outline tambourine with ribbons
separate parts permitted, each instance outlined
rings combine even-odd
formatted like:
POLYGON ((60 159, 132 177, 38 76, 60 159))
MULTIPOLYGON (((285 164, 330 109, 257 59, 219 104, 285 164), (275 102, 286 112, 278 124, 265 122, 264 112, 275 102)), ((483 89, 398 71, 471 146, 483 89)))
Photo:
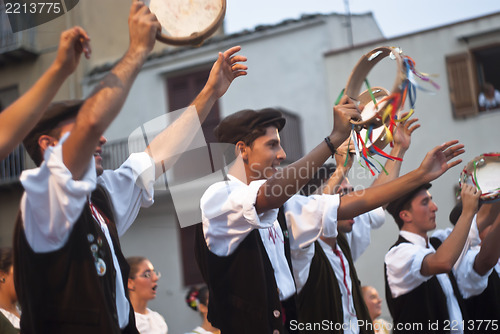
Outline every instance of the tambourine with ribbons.
POLYGON ((149 7, 150 11, 155 14, 162 27, 161 33, 157 35, 157 39, 162 42, 172 45, 180 46, 187 45, 199 46, 221 26, 226 12, 226 0, 144 0, 145 4, 149 7))
POLYGON ((480 199, 484 201, 494 201, 500 199, 500 153, 484 153, 470 161, 464 168, 460 174, 459 185, 461 189, 463 184, 471 184, 473 185, 482 192, 480 199))
POLYGON ((401 160, 400 158, 390 156, 382 150, 393 141, 393 134, 398 122, 404 122, 413 115, 415 105, 417 88, 426 91, 431 92, 417 83, 417 78, 432 85, 435 89, 439 89, 438 85, 431 80, 428 75, 417 71, 413 59, 403 54, 399 48, 391 47, 378 47, 363 55, 356 65, 349 78, 346 86, 340 95, 337 104, 342 95, 346 95, 360 105, 365 106, 361 112, 361 121, 352 120, 352 139, 355 143, 356 153, 359 163, 363 159, 371 173, 375 175, 374 169, 380 172, 371 160, 376 161, 384 172, 387 173, 380 162, 373 156, 378 155, 388 159, 401 160), (381 87, 371 87, 368 81, 367 76, 377 63, 388 56, 395 61, 397 68, 396 76, 391 92, 381 87), (408 100, 410 109, 404 119, 399 116, 408 100), (366 90, 361 93, 362 85, 366 85, 366 90))

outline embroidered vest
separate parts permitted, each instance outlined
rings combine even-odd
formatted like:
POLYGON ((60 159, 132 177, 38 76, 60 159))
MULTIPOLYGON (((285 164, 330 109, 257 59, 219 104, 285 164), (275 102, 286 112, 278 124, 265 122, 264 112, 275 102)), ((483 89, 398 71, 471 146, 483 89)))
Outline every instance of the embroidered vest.
MULTIPOLYGON (((101 227, 93 218, 90 208, 86 204, 81 215, 71 230, 68 240, 61 249, 45 253, 35 253, 31 248, 25 236, 21 214, 18 215, 14 236, 14 263, 15 283, 19 302, 22 310, 21 329, 22 333, 81 334, 98 334, 139 333, 135 327, 134 311, 130 305, 129 323, 123 331, 119 329, 115 298, 115 283, 116 273, 114 269, 111 251, 101 227), (102 260, 99 267, 95 265, 98 259, 102 260), (107 270, 103 270, 102 261, 107 270)), ((113 245, 122 273, 124 286, 127 287, 129 267, 121 251, 110 200, 104 188, 99 185, 91 197, 92 202, 106 219, 113 245)))
MULTIPOLYGON (((299 322, 308 323, 322 323, 325 319, 334 324, 343 324, 344 320, 343 316, 342 297, 339 285, 344 283, 338 281, 330 262, 323 250, 319 242, 314 242, 315 254, 311 263, 309 276, 307 281, 297 298, 297 303, 299 322)), ((344 254, 348 262, 352 284, 352 295, 357 318, 365 323, 371 323, 370 316, 362 296, 361 285, 356 272, 348 243, 344 235, 339 233, 337 240, 338 245, 344 254)), ((320 331, 323 333, 343 333, 342 326, 327 326, 331 331, 320 331)), ((360 333, 373 333, 371 326, 359 326, 360 333)))
MULTIPOLYGON (((394 333, 448 333, 451 326, 449 322, 449 315, 446 301, 446 297, 436 276, 434 276, 411 291, 403 295, 393 298, 387 278, 387 269, 385 264, 384 269, 386 292, 386 299, 394 324, 394 333), (413 330, 409 331, 401 330, 406 324, 413 324, 413 330), (438 327, 432 327, 430 324, 438 323, 438 327), (421 330, 415 330, 415 328, 421 328, 421 330)), ((461 298, 456 289, 456 281, 449 275, 455 294, 460 306, 461 298)), ((402 243, 411 243, 400 235, 398 240, 391 248, 395 247, 402 243)), ((430 238, 436 240, 430 240, 435 248, 439 247, 439 240, 435 238, 430 238)), ((462 316, 466 319, 463 308, 462 309, 462 316)))
MULTIPOLYGON (((494 268, 493 271, 488 278, 488 283, 487 287, 480 295, 465 299, 465 303, 470 319, 475 320, 485 320, 480 328, 482 333, 498 333, 498 328, 494 324, 500 324, 500 278, 496 270, 494 268), (489 323, 489 326, 485 326, 489 323)), ((479 321, 471 322, 473 328, 478 328, 479 324, 479 321)))
POLYGON ((281 306, 273 269, 263 244, 258 230, 252 231, 241 243, 231 255, 222 257, 216 255, 209 250, 205 240, 202 224, 196 227, 195 252, 198 264, 209 289, 208 319, 214 327, 219 328, 222 334, 257 334, 284 333, 281 306))

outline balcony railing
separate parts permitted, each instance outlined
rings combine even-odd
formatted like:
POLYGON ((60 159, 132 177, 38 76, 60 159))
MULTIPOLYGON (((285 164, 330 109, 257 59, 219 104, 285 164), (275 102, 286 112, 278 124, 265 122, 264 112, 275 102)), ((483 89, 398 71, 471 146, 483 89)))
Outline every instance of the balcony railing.
POLYGON ((25 168, 25 158, 24 147, 21 145, 16 148, 7 158, 0 162, 0 185, 9 184, 17 182, 21 173, 25 168))

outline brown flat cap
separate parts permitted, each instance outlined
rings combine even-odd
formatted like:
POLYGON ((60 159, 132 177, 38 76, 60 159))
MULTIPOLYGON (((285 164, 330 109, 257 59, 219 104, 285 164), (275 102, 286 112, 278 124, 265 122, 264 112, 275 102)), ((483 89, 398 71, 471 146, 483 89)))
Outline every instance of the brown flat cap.
POLYGON ((84 100, 65 100, 51 103, 40 120, 26 137, 23 141, 23 143, 28 153, 35 163, 39 165, 41 157, 38 146, 38 140, 40 136, 48 133, 59 125, 63 121, 76 117, 80 109, 84 102, 84 100))
POLYGON ((230 143, 235 144, 249 134, 255 129, 262 126, 271 125, 276 125, 279 131, 284 127, 286 120, 283 115, 279 110, 271 108, 264 108, 266 109, 256 110, 246 109, 230 115, 223 119, 215 129, 214 133, 218 141, 222 143, 230 143))

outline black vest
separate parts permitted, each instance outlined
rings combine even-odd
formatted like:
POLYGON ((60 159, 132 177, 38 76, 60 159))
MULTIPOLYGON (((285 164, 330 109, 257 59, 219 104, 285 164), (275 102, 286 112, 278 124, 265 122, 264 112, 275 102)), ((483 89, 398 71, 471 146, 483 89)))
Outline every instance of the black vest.
MULTIPOLYGON (((323 328, 328 330, 312 331, 320 333, 343 333, 342 326, 335 326, 335 324, 343 324, 344 320, 343 316, 342 297, 339 285, 344 283, 338 281, 329 260, 318 241, 314 242, 315 254, 311 263, 308 280, 297 297, 297 305, 299 322, 306 323, 322 324, 326 321, 334 326, 329 325, 323 328)), ((339 247, 345 255, 348 262, 352 284, 352 295, 355 309, 358 320, 364 320, 364 323, 371 323, 371 319, 365 303, 362 296, 361 285, 355 269, 349 245, 344 235, 339 233, 337 240, 339 247)), ((360 326, 360 333, 373 333, 371 326, 360 326)), ((305 331, 305 333, 311 333, 311 331, 305 331)))
MULTIPOLYGON (((384 270, 386 290, 386 299, 394 324, 394 329, 393 333, 449 333, 450 324, 449 321, 449 315, 446 301, 446 297, 436 276, 421 284, 413 290, 394 299, 387 279, 387 268, 384 264, 384 270), (401 330, 407 324, 414 326, 412 330, 401 330), (431 324, 438 324, 438 327, 431 326, 431 324)), ((462 299, 457 288, 454 276, 449 274, 450 279, 458 302, 461 307, 462 315, 465 321, 467 319, 462 306, 462 299)), ((390 249, 402 243, 411 243, 400 235, 398 240, 390 249)), ((432 237, 430 241, 436 249, 440 245, 439 240, 432 237)))
MULTIPOLYGON (((21 329, 22 333, 80 334, 101 334, 138 333, 135 327, 135 319, 132 307, 130 305, 129 324, 123 331, 119 329, 115 300, 115 282, 116 272, 113 268, 113 261, 109 245, 99 225, 92 216, 89 206, 86 204, 81 215, 71 230, 68 241, 61 249, 46 253, 35 253, 26 240, 21 215, 18 216, 14 237, 14 264, 15 284, 19 302, 22 310, 21 329), (106 271, 102 277, 97 274, 95 258, 102 259, 106 265, 106 271)), ((106 218, 106 222, 113 242, 113 246, 122 272, 123 286, 127 287, 129 267, 122 253, 115 224, 111 203, 104 188, 99 186, 92 194, 92 202, 106 218)))
MULTIPOLYGON (((470 319, 476 320, 485 320, 485 321, 480 328, 483 333, 499 333, 498 327, 492 325, 495 323, 500 325, 500 278, 496 270, 494 268, 493 271, 488 278, 488 286, 480 295, 465 299, 465 303, 470 319), (491 320, 488 327, 486 327, 489 320, 491 320)), ((477 328, 481 324, 477 321, 475 322, 470 322, 477 328)))
POLYGON ((3 334, 18 334, 19 332, 19 330, 15 328, 9 320, 0 312, 0 333, 3 334))
POLYGON ((274 271, 263 244, 258 230, 252 231, 241 243, 232 255, 221 257, 216 255, 209 250, 205 240, 202 225, 198 224, 196 231, 195 252, 198 264, 209 289, 208 319, 214 327, 219 328, 223 334, 265 334, 272 333, 277 330, 283 334, 284 328, 281 313, 282 311, 277 287, 274 276, 274 271))

